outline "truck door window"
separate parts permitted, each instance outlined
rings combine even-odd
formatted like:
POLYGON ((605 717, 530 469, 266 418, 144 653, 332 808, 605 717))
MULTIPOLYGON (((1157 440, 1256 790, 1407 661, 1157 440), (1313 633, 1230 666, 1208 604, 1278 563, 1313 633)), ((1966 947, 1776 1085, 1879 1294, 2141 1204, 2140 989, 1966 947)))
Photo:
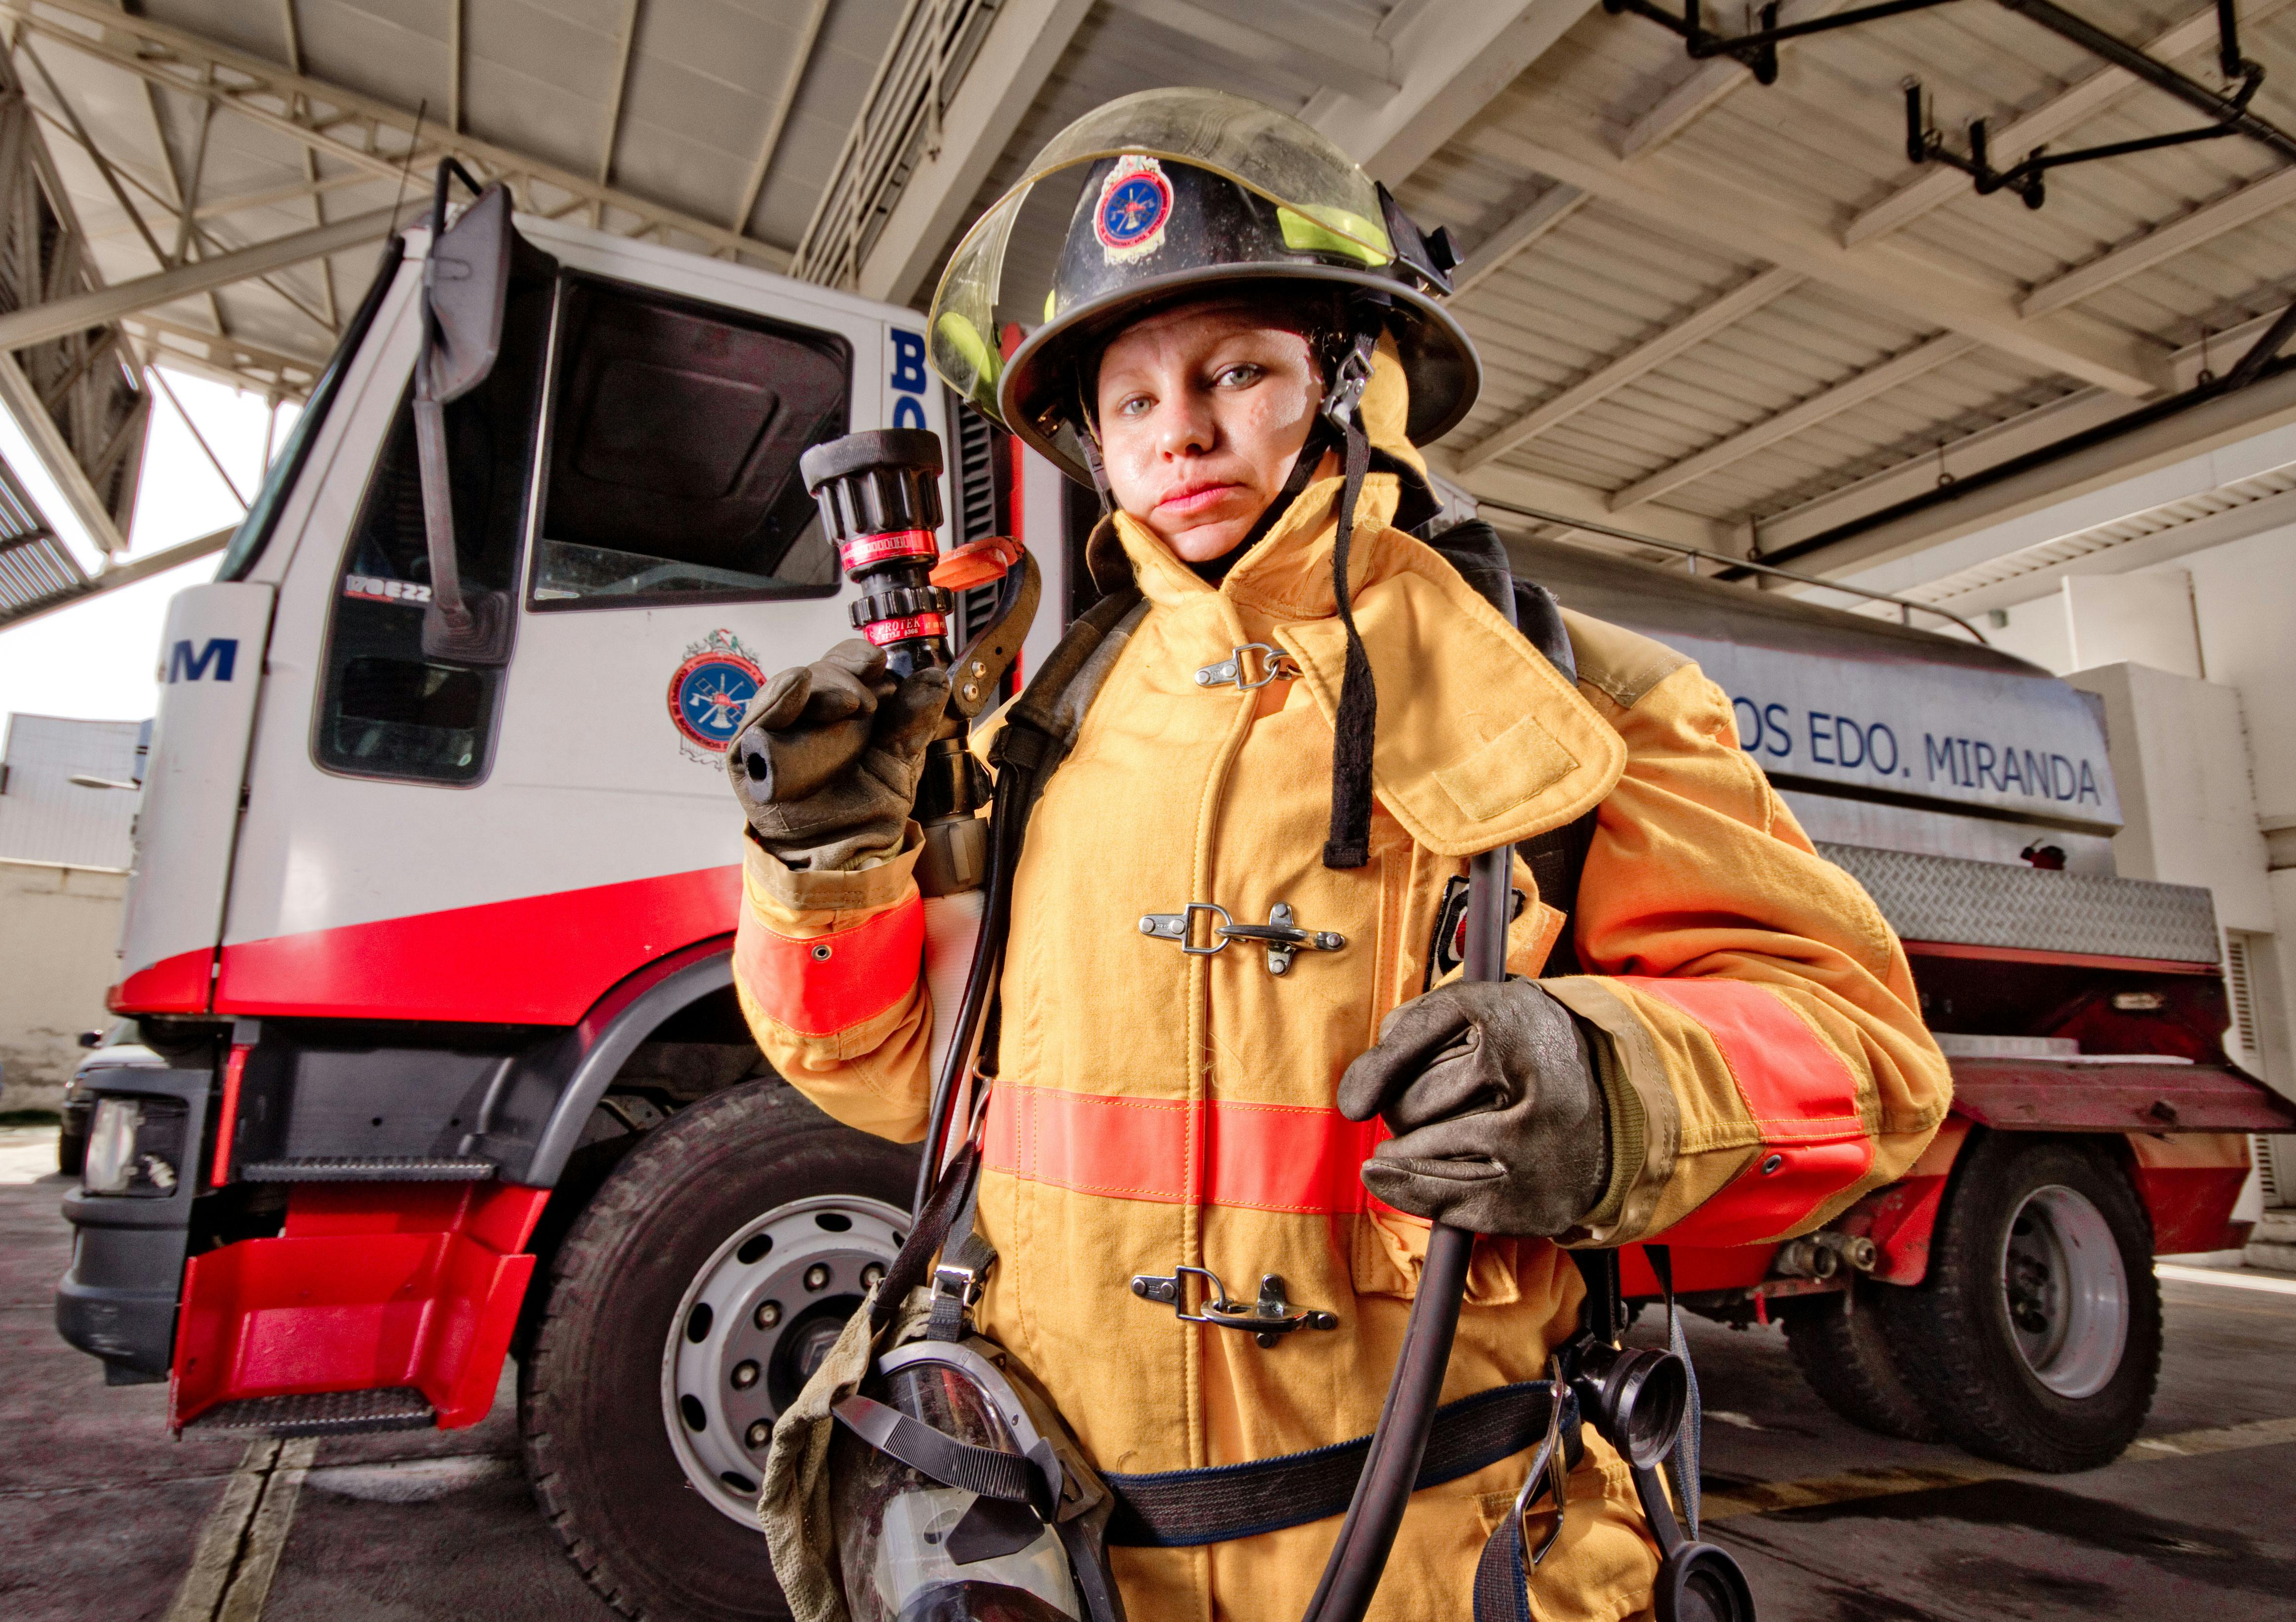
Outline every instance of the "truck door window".
MULTIPOLYGON (((427 658, 422 651, 422 627, 431 588, 410 390, 401 402, 371 481, 337 581, 315 739, 315 757, 326 768, 357 775, 457 784, 472 783, 483 776, 501 685, 502 669, 427 658)), ((516 578, 554 286, 545 264, 514 271, 505 310, 501 358, 484 383, 445 408, 457 544, 466 589, 510 589, 516 578)))
POLYGON ((529 599, 537 610, 833 595, 838 570, 796 468, 802 451, 847 430, 851 371, 851 347, 839 335, 584 277, 566 281, 554 359, 555 397, 547 430, 547 485, 529 599))

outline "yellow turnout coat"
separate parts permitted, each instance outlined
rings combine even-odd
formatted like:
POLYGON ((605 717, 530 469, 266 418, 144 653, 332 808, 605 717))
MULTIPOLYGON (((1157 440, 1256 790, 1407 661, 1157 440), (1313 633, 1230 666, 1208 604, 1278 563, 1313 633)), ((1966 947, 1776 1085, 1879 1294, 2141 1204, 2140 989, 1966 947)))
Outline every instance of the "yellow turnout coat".
MULTIPOLYGON (((1376 1424, 1423 1257, 1427 1225, 1369 1201, 1356 1173, 1376 1133, 1333 1109, 1336 1080, 1394 1006, 1424 989, 1441 895, 1472 855, 1600 811, 1573 924, 1584 973, 1546 986, 1605 1033, 1613 1180, 1575 1241, 1751 1242, 1814 1227, 1907 1166, 1946 1113, 1949 1076, 1921 1022, 1904 953, 1859 885, 1820 857, 1736 739, 1730 702, 1692 663, 1650 640, 1566 611, 1578 671, 1575 690, 1427 546, 1387 524, 1399 493, 1392 475, 1373 474, 1364 493, 1351 562, 1354 609, 1378 684, 1371 861, 1354 872, 1322 866, 1343 642, 1331 586, 1337 479, 1316 482, 1215 588, 1125 514, 1114 522, 1148 603, 1033 817, 1018 876, 978 1222, 997 1255, 977 1318, 1041 1380, 1099 1468, 1129 1474, 1253 1461, 1365 1435, 1376 1424), (1336 1313, 1340 1326, 1260 1346, 1249 1335, 1181 1323, 1128 1283, 1185 1265, 1209 1268, 1240 1298, 1276 1274, 1292 1302, 1336 1313), (1193 956, 1140 925, 1198 901, 1255 923, 1285 903, 1302 927, 1345 935, 1342 950, 1301 953, 1280 978, 1249 945, 1193 956), (1253 692, 1198 684, 1196 671, 1254 642, 1289 651, 1300 674, 1253 692)), ((750 844, 735 980, 751 1028, 780 1072, 840 1121, 903 1142, 922 1136, 930 1087, 912 839, 905 856, 859 873, 796 872, 750 844)), ((1134 1622, 1266 1622, 1303 1611, 1338 1524, 1335 1520, 1198 1549, 1116 1549, 1113 1564, 1134 1622)), ((1583 1289, 1566 1257, 1546 1241, 1480 1240, 1442 1400, 1538 1377, 1575 1323, 1583 1289)), ((1530 1588, 1536 1616, 1604 1622, 1646 1609, 1656 1563, 1623 1465, 1591 1432, 1561 1539, 1530 1588)), ((1396 1622, 1466 1617, 1479 1549, 1519 1487, 1526 1454, 1414 1495, 1372 1614, 1396 1622)), ((1511 932, 1510 969, 1536 975, 1561 922, 1518 861, 1515 883, 1532 897, 1511 932)), ((1383 366, 1374 422, 1398 420, 1392 368, 1383 366)))

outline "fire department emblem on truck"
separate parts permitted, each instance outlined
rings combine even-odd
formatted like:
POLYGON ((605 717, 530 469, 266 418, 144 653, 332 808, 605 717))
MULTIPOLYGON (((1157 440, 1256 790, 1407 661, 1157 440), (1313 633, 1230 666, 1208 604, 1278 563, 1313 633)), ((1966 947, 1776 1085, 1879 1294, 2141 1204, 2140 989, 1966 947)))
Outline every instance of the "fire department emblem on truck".
POLYGON ((1095 208, 1095 233, 1109 264, 1135 261, 1152 254, 1160 245, 1173 205, 1173 191, 1157 160, 1146 156, 1127 155, 1119 159, 1104 183, 1095 208))
POLYGON ((680 735, 682 751, 689 758, 713 765, 730 745, 765 677, 754 654, 730 630, 720 627, 685 647, 685 657, 669 681, 668 697, 668 712, 680 735))

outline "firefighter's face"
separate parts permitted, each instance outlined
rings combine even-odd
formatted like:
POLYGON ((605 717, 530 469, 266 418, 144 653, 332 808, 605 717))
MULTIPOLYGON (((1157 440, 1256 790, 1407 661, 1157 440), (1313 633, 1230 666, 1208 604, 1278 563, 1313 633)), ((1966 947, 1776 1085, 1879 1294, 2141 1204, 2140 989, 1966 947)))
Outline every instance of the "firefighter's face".
POLYGON ((1266 311, 1233 304, 1192 306, 1152 316, 1125 330, 1103 351, 1097 381, 1096 406, 1106 471, 1116 504, 1144 522, 1180 559, 1193 562, 1218 558, 1237 546, 1281 490, 1314 420, 1323 388, 1320 371, 1306 338, 1270 321, 1266 311))

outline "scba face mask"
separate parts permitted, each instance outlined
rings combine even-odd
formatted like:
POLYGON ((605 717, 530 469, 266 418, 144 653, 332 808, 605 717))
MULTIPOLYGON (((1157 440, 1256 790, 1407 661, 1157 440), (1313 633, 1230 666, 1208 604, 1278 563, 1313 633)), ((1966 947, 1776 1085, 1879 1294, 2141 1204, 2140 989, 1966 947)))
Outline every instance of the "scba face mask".
POLYGON ((1081 1469, 1081 1456, 1047 1438, 1013 1384, 980 1349, 988 1343, 924 1340, 900 1347, 882 1356, 859 1393, 836 1405, 829 1462, 840 1575, 852 1622, 1121 1622, 1097 1536, 1110 1503, 1105 1488, 1081 1469))

